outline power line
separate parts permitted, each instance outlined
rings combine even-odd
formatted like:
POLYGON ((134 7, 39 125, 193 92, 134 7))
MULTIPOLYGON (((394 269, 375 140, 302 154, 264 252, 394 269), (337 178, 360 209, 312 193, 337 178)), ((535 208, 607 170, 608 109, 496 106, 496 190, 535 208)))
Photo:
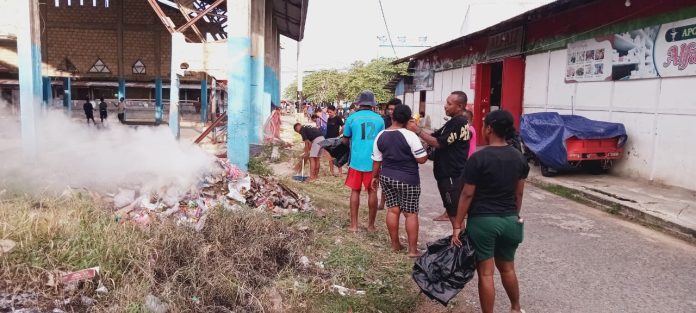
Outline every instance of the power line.
POLYGON ((381 0, 379 0, 379 3, 381 12, 385 26, 389 41, 393 51, 396 58, 398 58, 392 39, 386 19, 382 4, 381 0))

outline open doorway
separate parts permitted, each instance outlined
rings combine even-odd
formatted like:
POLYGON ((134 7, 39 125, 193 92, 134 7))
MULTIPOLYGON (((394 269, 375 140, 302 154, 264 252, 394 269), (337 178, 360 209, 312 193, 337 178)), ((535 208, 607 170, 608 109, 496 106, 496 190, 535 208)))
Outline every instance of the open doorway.
POLYGON ((500 110, 501 106, 502 93, 503 77, 503 62, 498 62, 490 64, 491 73, 490 78, 490 87, 491 85, 490 94, 490 111, 500 110))

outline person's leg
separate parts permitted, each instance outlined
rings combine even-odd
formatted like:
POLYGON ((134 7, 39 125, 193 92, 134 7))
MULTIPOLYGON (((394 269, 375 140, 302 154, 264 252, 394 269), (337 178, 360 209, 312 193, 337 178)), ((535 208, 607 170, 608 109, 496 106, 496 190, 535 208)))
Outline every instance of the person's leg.
POLYGON ((399 225, 400 213, 400 209, 397 205, 397 207, 392 207, 388 208, 386 216, 386 222, 391 242, 392 252, 399 252, 402 248, 399 237, 399 225))
POLYGON ((351 192, 350 202, 351 220, 349 231, 356 232, 358 231, 358 215, 360 203, 360 197, 361 189, 353 189, 351 192))
POLYGON ((383 187, 382 188, 381 197, 380 197, 378 206, 378 210, 383 210, 385 207, 385 193, 383 187))
POLYGON ((477 266, 478 282, 478 289, 481 308, 483 313, 493 313, 494 311, 495 292, 494 285, 494 274, 495 266, 493 257, 479 262, 477 266))
POLYGON ((316 167, 317 169, 316 163, 318 163, 318 158, 314 157, 310 157, 310 175, 309 180, 310 182, 316 180, 317 178, 316 167))
POLYGON ((404 212, 405 220, 405 227, 407 235, 408 245, 408 257, 416 257, 420 255, 417 248, 418 239, 419 231, 419 222, 417 213, 408 213, 404 212))
POLYGON ((369 208, 368 217, 368 232, 372 232, 376 231, 375 223, 377 212, 377 190, 374 189, 370 187, 368 190, 368 210, 369 208))
POLYGON ((511 312, 520 312, 521 308, 520 303, 520 297, 518 279, 517 279, 514 265, 514 261, 507 261, 499 258, 495 258, 495 264, 499 271, 501 276, 501 280, 504 288, 510 301, 511 305, 511 312))

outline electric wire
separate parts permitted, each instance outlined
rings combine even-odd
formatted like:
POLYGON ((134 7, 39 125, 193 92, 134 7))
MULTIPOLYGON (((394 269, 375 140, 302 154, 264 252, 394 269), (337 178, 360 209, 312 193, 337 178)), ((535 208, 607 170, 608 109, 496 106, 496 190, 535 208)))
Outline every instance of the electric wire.
POLYGON ((389 29, 387 21, 385 15, 381 0, 379 0, 379 2, 381 13, 385 26, 385 27, 389 41, 395 57, 398 58, 398 56, 395 49, 389 29))

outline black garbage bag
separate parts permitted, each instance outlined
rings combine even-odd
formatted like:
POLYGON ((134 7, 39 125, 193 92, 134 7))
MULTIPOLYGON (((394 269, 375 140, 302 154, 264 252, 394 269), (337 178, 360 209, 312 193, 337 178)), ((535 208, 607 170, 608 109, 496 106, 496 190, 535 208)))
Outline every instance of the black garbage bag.
POLYGON ((319 142, 319 145, 329 153, 334 159, 334 165, 341 167, 349 162, 350 156, 350 150, 348 146, 343 142, 343 137, 339 137, 335 138, 330 138, 319 142))
POLYGON ((412 277, 423 293, 431 299, 435 300, 446 306, 451 299, 455 297, 468 282, 473 278, 476 267, 476 263, 473 246, 469 237, 465 231, 459 235, 463 246, 458 247, 451 245, 451 236, 437 240, 428 244, 427 251, 417 259, 414 265, 412 277))

